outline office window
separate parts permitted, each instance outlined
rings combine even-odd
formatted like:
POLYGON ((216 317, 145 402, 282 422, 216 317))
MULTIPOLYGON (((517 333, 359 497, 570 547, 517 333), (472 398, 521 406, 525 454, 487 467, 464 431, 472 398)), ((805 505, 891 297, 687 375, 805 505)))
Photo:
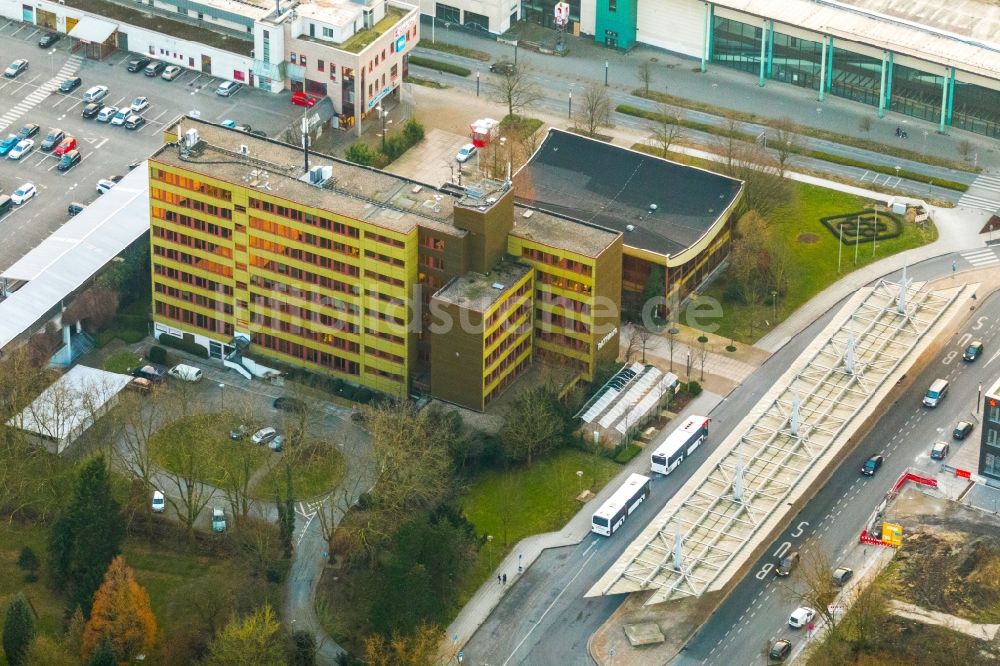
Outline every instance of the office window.
POLYGON ((318 71, 322 72, 325 71, 325 65, 323 60, 317 60, 317 67, 318 71))
POLYGON ((616 12, 617 5, 617 1, 615 0, 608 0, 608 11, 611 12, 616 12))
POLYGON ((322 29, 322 33, 323 37, 329 38, 333 38, 334 37, 334 33, 332 29, 327 27, 323 27, 322 29))
POLYGON ((303 68, 307 65, 307 59, 305 55, 301 55, 300 58, 300 64, 303 68))

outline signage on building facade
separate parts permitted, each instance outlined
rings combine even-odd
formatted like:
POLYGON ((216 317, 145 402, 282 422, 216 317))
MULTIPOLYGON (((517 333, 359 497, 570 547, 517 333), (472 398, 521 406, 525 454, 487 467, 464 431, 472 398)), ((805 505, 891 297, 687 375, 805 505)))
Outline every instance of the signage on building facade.
POLYGON ((618 331, 618 327, 616 327, 598 342, 597 349, 599 350, 603 348, 613 337, 617 335, 618 331))

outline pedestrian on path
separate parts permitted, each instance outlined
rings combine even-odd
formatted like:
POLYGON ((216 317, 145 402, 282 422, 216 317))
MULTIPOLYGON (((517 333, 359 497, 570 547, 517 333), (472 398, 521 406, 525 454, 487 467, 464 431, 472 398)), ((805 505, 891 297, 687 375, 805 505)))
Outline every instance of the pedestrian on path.
POLYGON ((502 584, 505 585, 506 585, 507 579, 507 575, 504 573, 502 576, 502 584))
POLYGON ((502 576, 498 574, 497 578, 498 582, 498 584, 502 584, 501 577, 502 576))

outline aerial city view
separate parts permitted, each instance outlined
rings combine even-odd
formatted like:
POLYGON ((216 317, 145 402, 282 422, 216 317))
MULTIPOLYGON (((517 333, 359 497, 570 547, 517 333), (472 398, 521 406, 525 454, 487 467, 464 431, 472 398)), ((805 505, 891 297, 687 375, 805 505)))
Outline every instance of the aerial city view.
POLYGON ((448 0, 0 0, 0 666, 755 666, 1000 666, 1000 16, 993 2, 849 0, 448 0))

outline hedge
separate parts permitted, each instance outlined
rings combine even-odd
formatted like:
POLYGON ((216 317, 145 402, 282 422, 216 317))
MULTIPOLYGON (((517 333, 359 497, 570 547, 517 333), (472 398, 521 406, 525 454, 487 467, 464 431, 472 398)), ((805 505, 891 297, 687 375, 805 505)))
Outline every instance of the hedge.
POLYGON ((639 445, 634 443, 630 443, 623 446, 621 445, 614 448, 616 452, 613 458, 614 461, 621 464, 625 464, 634 458, 642 451, 642 447, 639 445))
MULTIPOLYGON (((888 166, 870 163, 839 155, 793 146, 791 152, 823 161, 864 169, 887 175, 897 175, 896 168, 888 166)), ((961 192, 967 192, 969 185, 954 181, 936 179, 927 175, 907 170, 899 170, 898 177, 961 192)), ((727 136, 726 128, 678 117, 673 119, 677 125, 715 135, 727 136)), ((620 103, 616 108, 617 112, 658 122, 664 121, 664 115, 659 113, 620 103)), ((756 137, 749 133, 737 131, 733 133, 734 138, 751 143, 756 141, 756 137)))
POLYGON ((208 350, 202 346, 194 342, 190 342, 180 338, 171 335, 163 334, 158 340, 160 345, 180 350, 202 358, 208 358, 208 350))
POLYGON ((467 77, 471 75, 471 70, 463 67, 446 62, 418 56, 411 55, 409 59, 410 64, 460 76, 467 77))
POLYGON ((167 365, 167 351, 161 346, 154 345, 150 347, 148 354, 148 358, 151 362, 162 365, 167 365))

